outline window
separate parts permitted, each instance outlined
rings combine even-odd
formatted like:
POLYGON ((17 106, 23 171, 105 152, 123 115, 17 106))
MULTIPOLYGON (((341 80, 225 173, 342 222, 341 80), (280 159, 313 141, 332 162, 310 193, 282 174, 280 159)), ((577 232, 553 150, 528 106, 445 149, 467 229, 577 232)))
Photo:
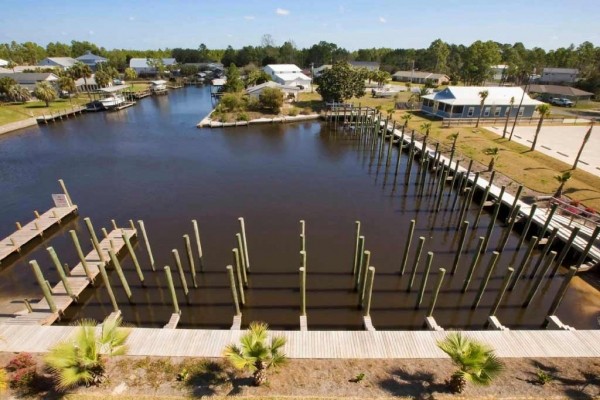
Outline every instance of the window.
POLYGON ((520 107, 519 110, 518 116, 519 114, 519 116, 523 116, 525 108, 526 107, 520 107))
POLYGON ((490 111, 491 107, 488 106, 484 108, 484 113, 483 115, 487 117, 488 116, 490 115, 490 111))
POLYGON ((474 107, 469 107, 467 116, 470 117, 472 117, 474 114, 474 107))
POLYGON ((506 116, 510 113, 511 109, 511 107, 507 107, 505 111, 504 116, 506 116))
POLYGON ((493 113, 495 117, 496 117, 500 116, 501 110, 501 108, 499 107, 495 107, 493 113))

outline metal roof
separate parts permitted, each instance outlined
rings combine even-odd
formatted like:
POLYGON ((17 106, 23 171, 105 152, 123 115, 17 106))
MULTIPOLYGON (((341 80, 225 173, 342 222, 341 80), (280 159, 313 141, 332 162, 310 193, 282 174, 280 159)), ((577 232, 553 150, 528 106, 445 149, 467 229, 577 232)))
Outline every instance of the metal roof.
POLYGON ((101 91, 107 93, 112 93, 124 90, 129 88, 129 86, 127 85, 114 85, 116 86, 111 86, 104 88, 98 89, 101 91))
POLYGON ((45 60, 49 60, 56 64, 61 66, 64 67, 70 67, 76 63, 78 61, 73 58, 69 57, 48 57, 42 60, 41 60, 38 66, 46 66, 46 64, 41 63, 45 60))
POLYGON ((435 73, 424 71, 415 71, 409 70, 411 71, 398 71, 391 76, 402 77, 424 79, 437 79, 444 78, 448 80, 450 79, 446 74, 435 73))
POLYGON ((253 86, 247 89, 246 90, 247 93, 251 93, 262 90, 263 89, 268 87, 277 88, 282 90, 293 91, 297 91, 301 90, 296 86, 292 86, 282 85, 276 82, 270 81, 254 86, 253 86))
POLYGON ((542 93, 559 95, 574 96, 591 96, 595 93, 588 92, 577 88, 567 86, 555 85, 545 85, 531 84, 528 91, 532 93, 542 93))
POLYGON ((422 96, 422 98, 453 105, 478 105, 482 102, 479 93, 488 90, 488 96, 485 101, 484 105, 509 105, 511 98, 515 98, 515 103, 517 106, 523 97, 523 101, 522 105, 538 105, 543 103, 533 99, 526 94, 523 96, 524 90, 520 87, 484 87, 472 86, 468 87, 456 86, 451 86, 439 92, 422 96))
POLYGON ((297 66, 293 64, 270 64, 263 68, 269 68, 275 72, 276 73, 286 73, 301 72, 301 69, 297 66))
MULTIPOLYGON (((131 57, 129 66, 132 68, 152 68, 148 63, 149 58, 132 58, 131 57)), ((165 66, 172 65, 176 64, 176 59, 174 58, 162 58, 163 63, 165 66)))
POLYGON ((287 82, 288 81, 300 80, 305 81, 312 81, 310 80, 312 79, 307 76, 300 72, 301 73, 275 73, 275 77, 287 82))
POLYGON ((87 53, 83 55, 76 58, 76 60, 83 61, 91 61, 100 62, 107 61, 107 58, 102 57, 94 54, 88 51, 87 53))
POLYGON ((553 73, 566 74, 575 74, 575 75, 579 73, 579 69, 569 68, 544 68, 543 70, 543 74, 553 73))
POLYGON ((27 84, 34 83, 42 81, 55 81, 59 79, 58 76, 52 73, 14 73, 0 73, 0 78, 4 77, 8 77, 13 79, 19 84, 27 84))

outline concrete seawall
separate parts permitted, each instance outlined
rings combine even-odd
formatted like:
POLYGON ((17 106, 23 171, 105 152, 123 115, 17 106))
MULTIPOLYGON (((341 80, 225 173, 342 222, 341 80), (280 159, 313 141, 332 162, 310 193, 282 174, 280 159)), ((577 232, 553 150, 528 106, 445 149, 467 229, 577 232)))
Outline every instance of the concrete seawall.
POLYGON ((210 114, 197 124, 198 128, 208 127, 213 128, 229 127, 246 126, 256 124, 279 123, 299 122, 303 121, 314 120, 321 118, 319 114, 315 114, 292 116, 286 116, 271 118, 260 118, 247 121, 225 122, 214 121, 210 118, 210 114))
POLYGON ((32 126, 37 125, 37 121, 36 118, 29 118, 24 120, 23 120, 3 125, 0 126, 0 135, 8 133, 14 131, 32 126))

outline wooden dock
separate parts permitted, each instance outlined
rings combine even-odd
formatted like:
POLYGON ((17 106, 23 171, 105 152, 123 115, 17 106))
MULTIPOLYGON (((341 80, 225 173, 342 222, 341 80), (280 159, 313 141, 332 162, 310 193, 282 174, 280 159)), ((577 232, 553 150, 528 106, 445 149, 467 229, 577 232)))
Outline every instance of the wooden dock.
POLYGON ((37 218, 23 226, 15 232, 4 239, 0 241, 0 264, 5 259, 19 252, 26 245, 35 239, 43 236, 44 232, 61 223, 62 220, 72 214, 77 213, 78 207, 75 205, 67 207, 54 207, 42 214, 37 218))
POLYGON ((44 114, 36 118, 38 123, 43 123, 48 124, 48 122, 55 122, 64 118, 68 118, 71 116, 75 116, 78 114, 82 114, 87 108, 83 106, 73 106, 69 109, 67 109, 56 111, 57 112, 52 112, 48 115, 44 114))
MULTIPOLYGON (((54 301, 58 310, 58 313, 52 313, 48 304, 44 298, 37 303, 31 303, 33 312, 29 313, 26 310, 19 313, 13 318, 4 321, 4 324, 13 325, 50 325, 60 318, 60 314, 64 312, 74 301, 67 293, 63 284, 62 280, 51 289, 54 301)), ((135 237, 137 232, 132 229, 117 229, 110 232, 107 237, 100 242, 100 248, 105 260, 110 260, 109 250, 112 242, 114 246, 113 250, 117 254, 125 247, 125 243, 122 237, 123 232, 130 238, 135 237)), ((71 270, 71 274, 67 278, 70 287, 76 298, 91 284, 81 263, 79 263, 71 270)), ((96 250, 92 250, 85 258, 91 276, 93 281, 100 273, 99 266, 101 262, 96 250)))
MULTIPOLYGON (((397 358, 411 359, 428 358, 448 358, 435 344, 445 337, 448 332, 418 331, 273 331, 269 334, 286 337, 287 342, 283 350, 288 357, 301 359, 312 358, 345 359, 368 358, 372 359, 397 358)), ((522 331, 518 330, 491 331, 463 331, 464 335, 488 344, 495 349, 498 356, 503 358, 600 357, 600 330, 559 331, 555 330, 522 331)), ((128 355, 137 356, 221 357, 225 345, 238 342, 244 331, 143 328, 133 328, 127 341, 128 355)), ((41 353, 46 352, 54 345, 70 337, 78 327, 65 326, 0 325, 0 351, 41 353)))

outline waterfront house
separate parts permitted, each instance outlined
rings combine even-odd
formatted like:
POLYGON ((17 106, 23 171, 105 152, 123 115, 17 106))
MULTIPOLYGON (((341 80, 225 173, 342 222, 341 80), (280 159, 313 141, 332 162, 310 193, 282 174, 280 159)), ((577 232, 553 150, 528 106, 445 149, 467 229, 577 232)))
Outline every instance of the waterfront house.
POLYGON ((93 70, 95 71, 97 69, 98 65, 104 63, 108 61, 109 60, 105 58, 94 54, 87 50, 86 54, 76 58, 76 60, 83 63, 87 65, 93 70))
MULTIPOLYGON (((92 76, 85 79, 84 78, 80 78, 76 80, 75 81, 75 85, 77 89, 78 92, 91 92, 99 90, 100 88, 95 79, 95 74, 92 74, 92 76)), ((113 84, 109 83, 109 87, 113 84)))
POLYGON ((8 66, 9 62, 6 60, 0 59, 0 67, 4 67, 8 66))
POLYGON ((506 80, 509 66, 504 64, 499 64, 501 65, 495 65, 491 66, 491 68, 492 80, 496 82, 501 82, 505 80, 506 80))
POLYGON ((478 118, 481 113, 481 118, 503 118, 509 113, 514 116, 517 112, 520 117, 532 117, 537 106, 544 103, 533 99, 519 87, 468 87, 450 86, 442 91, 422 96, 422 103, 421 111, 427 114, 443 118, 478 118), (488 90, 488 96, 481 110, 481 99, 479 93, 488 90), (510 106, 511 98, 514 98, 514 106, 510 106), (522 98, 522 108, 518 109, 522 98))
POLYGON ((77 61, 76 59, 69 57, 47 57, 39 62, 38 65, 40 67, 44 67, 59 68, 63 70, 66 70, 75 64, 77 61))
POLYGON ((40 82, 49 82, 56 88, 59 77, 52 73, 14 73, 0 73, 0 78, 9 77, 16 81, 20 86, 24 87, 30 91, 34 90, 37 83, 40 82))
POLYGON ((539 80, 541 84, 542 83, 547 83, 551 84, 556 83, 575 83, 578 77, 579 71, 578 69, 570 68, 544 68, 541 76, 539 80))
POLYGON ((437 86, 442 85, 448 84, 450 82, 450 78, 447 75, 423 71, 414 71, 411 70, 407 71, 398 71, 392 75, 392 80, 396 81, 416 83, 421 84, 430 83, 437 86))
POLYGON ((293 64, 269 64, 262 69, 276 82, 282 85, 289 86, 295 86, 299 87, 301 91, 307 92, 311 90, 311 78, 305 75, 299 67, 293 64))
POLYGON ((381 65, 377 62, 357 61, 351 61, 347 62, 354 68, 357 69, 361 69, 363 68, 368 70, 369 71, 375 71, 379 70, 380 66, 381 65))
POLYGON ((287 100, 297 101, 300 90, 297 86, 290 86, 282 85, 276 82, 269 81, 264 83, 250 87, 246 89, 246 94, 252 97, 258 98, 262 92, 266 88, 276 88, 282 91, 284 95, 284 99, 287 100))
MULTIPOLYGON (((129 65, 138 75, 153 75, 157 74, 157 69, 147 63, 150 59, 146 58, 131 58, 129 65)), ((162 61, 165 67, 171 66, 176 64, 176 58, 163 58, 162 61)))

